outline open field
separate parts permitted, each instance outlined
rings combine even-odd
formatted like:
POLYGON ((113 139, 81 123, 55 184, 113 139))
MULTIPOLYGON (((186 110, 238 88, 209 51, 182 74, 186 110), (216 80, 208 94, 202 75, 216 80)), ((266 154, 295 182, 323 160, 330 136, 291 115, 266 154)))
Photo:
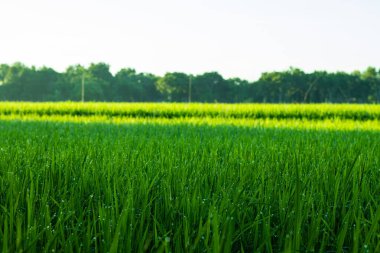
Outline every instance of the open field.
POLYGON ((29 103, 0 103, 0 251, 5 252, 150 252, 380 252, 380 106, 370 105, 251 105, 183 104, 29 103))

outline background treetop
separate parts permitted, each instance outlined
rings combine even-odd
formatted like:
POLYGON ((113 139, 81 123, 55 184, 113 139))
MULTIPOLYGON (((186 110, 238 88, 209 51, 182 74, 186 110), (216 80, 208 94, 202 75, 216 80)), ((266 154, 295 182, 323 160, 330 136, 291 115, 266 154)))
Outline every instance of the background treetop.
POLYGON ((93 101, 158 102, 162 101, 175 102, 209 102, 242 103, 246 102, 289 103, 380 103, 380 70, 373 67, 369 67, 363 71, 355 71, 351 73, 318 71, 307 73, 297 68, 290 68, 285 71, 264 72, 257 81, 250 81, 237 78, 224 79, 218 72, 211 72, 195 75, 177 72, 167 73, 161 77, 148 73, 139 73, 131 68, 123 68, 113 75, 108 64, 100 62, 91 64, 87 68, 80 65, 69 66, 64 72, 60 73, 49 67, 36 68, 27 66, 21 63, 15 63, 11 65, 0 64, 0 100, 7 101, 77 101, 81 100, 82 84, 84 79, 85 101, 93 101))

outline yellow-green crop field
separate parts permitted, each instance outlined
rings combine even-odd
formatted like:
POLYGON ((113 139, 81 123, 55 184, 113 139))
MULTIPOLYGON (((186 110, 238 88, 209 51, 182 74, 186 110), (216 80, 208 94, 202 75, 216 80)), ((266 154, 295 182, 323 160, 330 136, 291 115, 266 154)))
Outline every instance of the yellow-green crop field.
POLYGON ((380 105, 367 105, 231 104, 109 103, 19 103, 2 102, 0 106, 0 252, 380 252, 380 105))

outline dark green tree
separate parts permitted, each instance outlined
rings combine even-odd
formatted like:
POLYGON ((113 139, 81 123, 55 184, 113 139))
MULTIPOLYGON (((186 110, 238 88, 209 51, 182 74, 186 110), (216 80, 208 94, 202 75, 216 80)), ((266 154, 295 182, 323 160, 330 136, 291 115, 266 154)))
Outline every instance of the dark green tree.
POLYGON ((158 78, 152 74, 138 73, 133 69, 122 69, 115 75, 114 98, 115 101, 127 101, 131 102, 154 101, 160 101, 161 97, 160 92, 156 88, 156 82, 158 78))
POLYGON ((193 101, 208 102, 232 102, 234 97, 233 82, 229 82, 222 77, 219 73, 215 72, 208 72, 201 75, 198 75, 193 78, 193 101))
POLYGON ((370 92, 368 97, 368 101, 371 102, 380 103, 380 70, 377 70, 373 67, 368 67, 362 74, 361 76, 363 80, 367 83, 370 89, 370 92))
POLYGON ((175 102, 183 102, 188 101, 189 91, 189 77, 187 74, 176 72, 172 72, 174 73, 168 73, 166 74, 162 77, 157 80, 156 84, 157 90, 163 94, 165 100, 175 102))

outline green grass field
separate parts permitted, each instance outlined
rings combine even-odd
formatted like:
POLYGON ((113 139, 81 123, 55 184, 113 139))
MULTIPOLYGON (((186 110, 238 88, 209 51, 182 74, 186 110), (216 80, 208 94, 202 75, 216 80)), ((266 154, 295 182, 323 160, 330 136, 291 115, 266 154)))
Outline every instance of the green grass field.
POLYGON ((67 103, 0 103, 0 251, 5 252, 380 252, 380 105, 284 105, 156 104, 67 103))

